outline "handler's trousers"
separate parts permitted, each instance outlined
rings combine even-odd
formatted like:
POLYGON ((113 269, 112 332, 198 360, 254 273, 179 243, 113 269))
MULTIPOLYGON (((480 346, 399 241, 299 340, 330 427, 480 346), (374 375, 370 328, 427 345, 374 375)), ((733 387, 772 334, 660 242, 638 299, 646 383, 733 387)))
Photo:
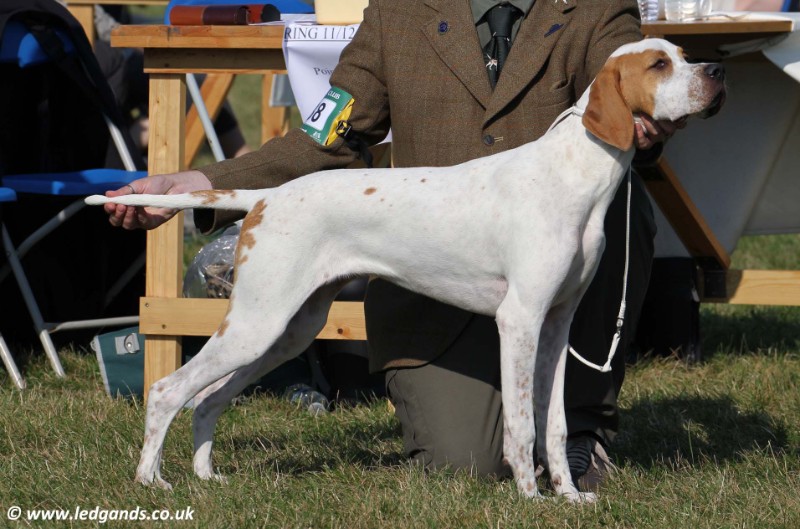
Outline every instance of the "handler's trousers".
MULTIPOLYGON (((433 361, 420 367, 393 369, 386 372, 386 388, 402 426, 404 448, 407 455, 430 468, 466 469, 479 475, 500 475, 508 472, 503 463, 503 434, 498 331, 493 318, 475 315, 462 333, 448 349, 433 361)), ((632 188, 630 262, 627 296, 627 312, 622 341, 614 359, 611 373, 601 373, 582 364, 570 355, 566 367, 565 404, 569 436, 593 434, 607 445, 613 441, 618 429, 617 397, 623 382, 627 348, 634 334, 647 288, 654 251, 655 225, 652 208, 640 178, 634 174, 632 188)), ((627 187, 624 180, 610 207, 605 220, 606 247, 594 279, 579 306, 570 331, 570 343, 582 356, 599 365, 606 363, 621 300, 624 270, 627 187)))

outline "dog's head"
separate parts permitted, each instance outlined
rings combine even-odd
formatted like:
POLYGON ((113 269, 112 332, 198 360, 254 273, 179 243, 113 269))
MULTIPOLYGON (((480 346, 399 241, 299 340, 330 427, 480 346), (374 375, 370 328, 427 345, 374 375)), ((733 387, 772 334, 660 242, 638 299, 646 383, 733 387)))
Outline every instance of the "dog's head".
POLYGON ((590 132, 603 141, 624 151, 632 148, 634 133, 633 113, 647 114, 658 120, 680 121, 694 115, 704 118, 717 114, 725 99, 724 67, 716 63, 689 63, 682 49, 662 39, 646 39, 639 42, 624 45, 612 54, 590 87, 589 98, 583 117, 583 124, 590 132))

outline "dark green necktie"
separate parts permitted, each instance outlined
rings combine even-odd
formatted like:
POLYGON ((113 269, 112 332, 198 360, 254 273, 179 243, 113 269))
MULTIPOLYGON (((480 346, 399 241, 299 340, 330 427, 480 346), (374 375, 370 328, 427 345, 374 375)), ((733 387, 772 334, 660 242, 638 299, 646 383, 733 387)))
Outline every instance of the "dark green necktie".
POLYGON ((498 4, 489 10, 485 16, 491 33, 491 38, 484 49, 484 56, 490 81, 494 89, 505 61, 508 55, 511 45, 512 30, 514 23, 522 13, 517 8, 509 4, 498 4))

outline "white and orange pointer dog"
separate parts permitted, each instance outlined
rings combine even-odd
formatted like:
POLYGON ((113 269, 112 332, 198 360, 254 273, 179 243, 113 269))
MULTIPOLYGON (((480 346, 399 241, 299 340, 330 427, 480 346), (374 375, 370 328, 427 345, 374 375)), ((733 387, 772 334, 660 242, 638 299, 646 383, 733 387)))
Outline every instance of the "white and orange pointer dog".
POLYGON ((195 472, 202 478, 215 478, 211 460, 212 434, 221 411, 250 381, 303 351, 324 325, 329 307, 343 282, 357 275, 377 275, 401 286, 477 313, 495 316, 500 334, 505 435, 504 452, 522 494, 538 497, 533 454, 537 427, 540 433, 537 449, 557 493, 575 501, 593 501, 595 495, 580 493, 573 484, 567 464, 563 384, 568 332, 574 311, 593 276, 604 246, 603 217, 633 158, 634 113, 646 113, 656 119, 678 120, 690 115, 713 115, 724 100, 724 70, 717 64, 688 64, 680 49, 665 41, 653 39, 623 46, 613 54, 571 114, 539 140, 512 150, 452 167, 325 171, 309 175, 273 189, 199 192, 179 195, 129 195, 108 199, 99 195, 86 199, 88 204, 116 203, 137 206, 247 210, 236 257, 237 277, 226 319, 198 355, 180 369, 151 386, 147 408, 144 444, 136 476, 138 482, 170 487, 160 476, 161 450, 169 425, 182 406, 194 397, 195 472))

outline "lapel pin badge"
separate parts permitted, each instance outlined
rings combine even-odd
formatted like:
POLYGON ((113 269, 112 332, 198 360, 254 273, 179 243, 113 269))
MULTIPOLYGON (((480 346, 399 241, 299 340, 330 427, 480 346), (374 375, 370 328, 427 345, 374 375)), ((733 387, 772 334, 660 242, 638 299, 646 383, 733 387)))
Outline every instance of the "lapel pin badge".
POLYGON ((441 21, 438 26, 438 33, 443 34, 447 32, 449 28, 449 24, 445 21, 441 21))
POLYGON ((545 34, 544 36, 546 37, 554 33, 559 30, 563 27, 563 24, 553 24, 545 34))

